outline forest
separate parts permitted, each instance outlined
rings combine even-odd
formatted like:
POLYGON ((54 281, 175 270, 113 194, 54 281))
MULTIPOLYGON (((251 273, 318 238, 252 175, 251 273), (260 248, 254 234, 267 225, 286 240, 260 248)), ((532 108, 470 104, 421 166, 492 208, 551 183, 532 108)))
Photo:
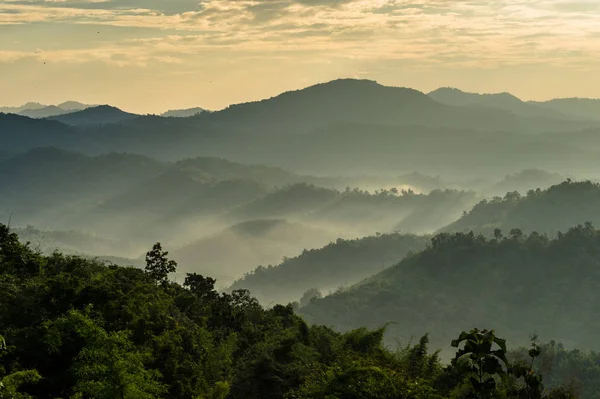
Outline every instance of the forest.
POLYGON ((384 326, 374 329, 358 328, 342 334, 322 325, 307 323, 295 313, 292 304, 264 308, 244 289, 221 294, 214 289, 215 280, 195 273, 187 274, 183 285, 171 282, 167 277, 178 267, 158 242, 147 252, 145 269, 117 266, 56 253, 46 256, 21 243, 6 225, 0 225, 0 324, 3 328, 1 343, 0 395, 7 398, 382 398, 573 398, 577 389, 590 393, 597 375, 586 367, 598 355, 569 352, 554 342, 540 346, 534 338, 530 348, 509 350, 505 341, 493 331, 473 329, 457 334, 450 346, 459 348, 451 362, 442 364, 437 351, 430 351, 428 335, 392 350, 383 345, 384 326), (542 373, 541 355, 553 362, 546 386, 542 373), (578 367, 586 371, 574 384, 565 368, 578 367))

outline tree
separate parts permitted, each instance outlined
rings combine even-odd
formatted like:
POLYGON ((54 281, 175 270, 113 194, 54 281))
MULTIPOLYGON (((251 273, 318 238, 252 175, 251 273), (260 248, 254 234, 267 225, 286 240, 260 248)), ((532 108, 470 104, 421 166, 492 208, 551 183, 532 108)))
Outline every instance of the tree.
POLYGON ((301 307, 307 306, 314 299, 320 299, 322 296, 321 292, 316 288, 311 288, 306 291, 302 296, 299 303, 301 307))
POLYGON ((164 285, 168 282, 168 274, 176 271, 177 264, 174 260, 170 260, 167 258, 168 252, 163 250, 160 243, 156 243, 153 247, 151 251, 147 252, 146 257, 146 265, 145 269, 147 274, 159 284, 164 285))
POLYGON ((165 389, 159 382, 160 375, 157 371, 145 369, 144 362, 151 354, 136 351, 126 332, 107 333, 99 328, 98 333, 77 357, 74 367, 78 382, 74 389, 75 393, 73 399, 93 398, 100 399, 150 399, 162 397, 165 389))
MULTIPOLYGON (((5 375, 0 374, 0 399, 27 399, 32 396, 19 392, 19 388, 24 384, 38 382, 42 378, 36 370, 24 370, 22 371, 18 371, 5 375)), ((8 350, 4 337, 0 335, 0 357, 8 351, 8 350)))
POLYGON ((191 292, 199 298, 209 300, 214 300, 218 295, 214 288, 216 281, 215 279, 209 277, 205 277, 199 274, 195 273, 188 273, 182 286, 189 288, 191 292))
POLYGON ((495 336, 494 330, 482 330, 474 329, 469 332, 462 332, 457 340, 452 341, 451 346, 457 348, 464 342, 464 347, 458 350, 451 364, 460 369, 468 379, 471 389, 465 398, 480 399, 494 398, 497 391, 497 383, 506 378, 507 374, 508 362, 506 358, 506 341, 495 336), (493 349, 494 343, 498 349, 493 349))

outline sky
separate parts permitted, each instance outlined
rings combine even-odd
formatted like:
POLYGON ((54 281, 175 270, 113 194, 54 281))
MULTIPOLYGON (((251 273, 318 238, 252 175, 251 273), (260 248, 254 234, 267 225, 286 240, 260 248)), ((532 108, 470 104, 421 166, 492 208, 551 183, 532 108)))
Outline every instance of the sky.
POLYGON ((339 78, 371 79, 386 85, 409 87, 426 92, 439 87, 457 87, 463 90, 488 93, 508 91, 525 100, 541 100, 559 97, 600 97, 600 0, 0 0, 0 105, 11 106, 30 101, 54 104, 69 100, 98 104, 108 103, 132 112, 149 113, 196 106, 216 110, 231 104, 271 97, 280 93, 339 78))

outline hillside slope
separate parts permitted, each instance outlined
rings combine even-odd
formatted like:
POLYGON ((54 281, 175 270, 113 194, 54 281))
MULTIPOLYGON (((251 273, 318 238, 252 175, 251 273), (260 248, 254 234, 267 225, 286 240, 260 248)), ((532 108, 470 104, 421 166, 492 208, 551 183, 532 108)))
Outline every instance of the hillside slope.
POLYGON ((507 231, 514 228, 518 228, 525 232, 536 231, 553 235, 565 230, 572 226, 590 221, 600 226, 600 185, 589 181, 577 182, 568 180, 544 190, 537 189, 528 191, 526 195, 522 195, 516 192, 507 193, 504 198, 496 197, 490 200, 484 200, 474 206, 472 210, 456 221, 445 227, 440 231, 449 232, 456 231, 465 232, 471 230, 491 235, 496 228, 507 231))
POLYGON ((267 304, 271 302, 280 303, 286 303, 299 300, 302 295, 309 289, 317 289, 324 294, 341 286, 352 285, 398 262, 407 254, 412 251, 419 251, 425 248, 429 238, 411 235, 391 234, 380 235, 348 240, 339 239, 322 248, 303 251, 301 255, 291 258, 287 258, 277 265, 261 266, 249 273, 243 278, 235 282, 229 289, 247 289, 262 303, 267 304))
POLYGON ((587 225, 572 229, 553 240, 537 233, 526 236, 515 234, 507 238, 490 240, 471 234, 445 234, 434 237, 430 247, 423 252, 407 258, 398 264, 349 289, 312 302, 299 310, 309 322, 329 324, 340 330, 348 330, 360 325, 378 327, 390 322, 396 323, 389 326, 389 339, 407 340, 430 332, 433 345, 439 345, 473 324, 507 332, 507 338, 523 344, 523 337, 536 333, 545 340, 556 340, 583 348, 596 348, 596 338, 600 332, 600 323, 596 316, 600 309, 600 232, 587 225))

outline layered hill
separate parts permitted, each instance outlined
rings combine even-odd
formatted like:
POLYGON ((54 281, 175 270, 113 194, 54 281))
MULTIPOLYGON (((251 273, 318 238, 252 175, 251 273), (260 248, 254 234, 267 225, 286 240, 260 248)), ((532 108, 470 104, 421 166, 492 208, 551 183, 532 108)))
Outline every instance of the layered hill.
POLYGON ((253 218, 287 218, 319 225, 333 226, 340 230, 363 235, 400 230, 404 232, 421 233, 432 232, 449 221, 453 221, 477 201, 476 193, 453 190, 435 190, 428 194, 417 194, 411 191, 379 190, 373 193, 357 189, 340 191, 334 189, 319 187, 309 184, 301 183, 281 188, 246 204, 233 209, 225 216, 227 220, 249 220, 253 218))
POLYGON ((32 118, 43 118, 56 116, 66 114, 74 111, 51 105, 43 108, 26 109, 19 112, 19 115, 26 116, 32 118))
POLYGON ((14 114, 6 114, 0 113, 0 136, 2 139, 4 151, 13 152, 21 152, 30 150, 35 148, 53 146, 63 149, 71 149, 79 147, 91 147, 95 144, 86 138, 79 135, 76 129, 57 121, 36 119, 14 114))
POLYGON ((279 219, 262 219, 237 224, 219 233, 203 238, 171 252, 171 257, 177 261, 181 272, 194 272, 215 277, 222 286, 227 286, 257 265, 276 263, 286 256, 293 256, 300 253, 305 249, 321 247, 337 237, 337 233, 279 219))
POLYGON ((170 110, 161 114, 161 116, 166 117, 189 117, 197 115, 206 111, 205 109, 197 107, 193 108, 185 109, 170 110))
POLYGON ((346 330, 362 326, 378 327, 388 323, 389 342, 399 339, 405 342, 429 332, 433 344, 439 347, 461 331, 474 325, 506 332, 506 337, 517 343, 524 341, 523 337, 536 333, 545 340, 556 340, 583 348, 593 348, 600 330, 600 324, 595 316, 600 310, 600 270, 597 266, 600 261, 600 232, 589 225, 574 228, 554 239, 535 233, 528 235, 512 234, 507 238, 489 239, 471 234, 444 234, 434 237, 429 248, 422 252, 406 258, 398 264, 352 287, 321 299, 314 300, 300 311, 309 322, 328 324, 340 330, 346 330))
POLYGON ((262 304, 274 303, 286 303, 299 300, 302 295, 310 289, 315 289, 323 293, 334 290, 342 286, 352 285, 388 267, 397 263, 405 256, 412 251, 416 252, 424 249, 429 240, 428 238, 414 235, 402 235, 397 233, 380 235, 348 240, 338 239, 322 248, 303 251, 299 256, 284 259, 280 264, 260 266, 233 284, 229 289, 248 289, 262 304))
POLYGON ((48 119, 58 121, 65 124, 75 126, 102 125, 118 123, 137 118, 138 115, 126 112, 114 107, 107 105, 101 105, 99 106, 93 107, 78 111, 66 113, 66 114, 49 117, 48 119))
MULTIPOLYGON (((112 151, 130 151, 170 160, 209 154, 248 163, 267 163, 289 168, 303 165, 305 173, 315 173, 306 169, 326 165, 337 173, 358 162, 371 170, 387 165, 388 172, 395 167, 400 173, 417 169, 423 173, 440 173, 439 164, 422 171, 432 159, 415 159, 423 146, 429 149, 426 153, 465 161, 472 165, 478 153, 484 160, 492 155, 492 161, 508 163, 507 155, 516 150, 514 161, 519 169, 530 167, 541 157, 546 162, 570 164, 570 146, 554 145, 552 140, 531 134, 545 132, 573 132, 598 126, 599 122, 564 118, 551 115, 525 116, 496 107, 458 106, 443 104, 416 90, 384 86, 371 81, 342 79, 282 94, 262 101, 233 105, 221 111, 203 113, 189 118, 166 118, 158 116, 136 116, 105 105, 51 118, 78 127, 85 133, 69 142, 69 148, 88 153, 112 151)), ((579 162, 589 164, 593 155, 582 150, 579 162)), ((35 136, 31 138, 28 148, 41 146, 35 136)), ((2 131, 7 140, 14 140, 13 133, 2 131)), ((30 124, 24 119, 21 124, 26 127, 30 124)), ((453 164, 444 158, 443 165, 453 164)))
POLYGON ((576 119, 576 116, 568 114, 563 114, 555 110, 544 107, 539 104, 525 102, 510 93, 502 93, 482 94, 465 92, 455 88, 440 88, 429 93, 428 96, 441 103, 457 106, 469 106, 495 108, 507 111, 521 116, 530 117, 544 117, 558 119, 576 119))
POLYGON ((541 102, 532 102, 533 104, 548 108, 564 114, 579 118, 584 118, 594 120, 600 120, 600 99, 572 98, 564 98, 562 99, 557 99, 541 102))
POLYGON ((490 235, 497 229, 508 231, 514 228, 527 232, 536 231, 553 235, 565 230, 572 226, 590 221, 600 226, 600 185, 589 181, 577 182, 568 180, 544 190, 538 189, 528 191, 524 196, 516 192, 510 192, 502 198, 496 197, 490 200, 484 200, 474 206, 472 210, 467 213, 455 222, 445 227, 441 231, 448 232, 457 231, 461 232, 472 231, 479 232, 490 235))

